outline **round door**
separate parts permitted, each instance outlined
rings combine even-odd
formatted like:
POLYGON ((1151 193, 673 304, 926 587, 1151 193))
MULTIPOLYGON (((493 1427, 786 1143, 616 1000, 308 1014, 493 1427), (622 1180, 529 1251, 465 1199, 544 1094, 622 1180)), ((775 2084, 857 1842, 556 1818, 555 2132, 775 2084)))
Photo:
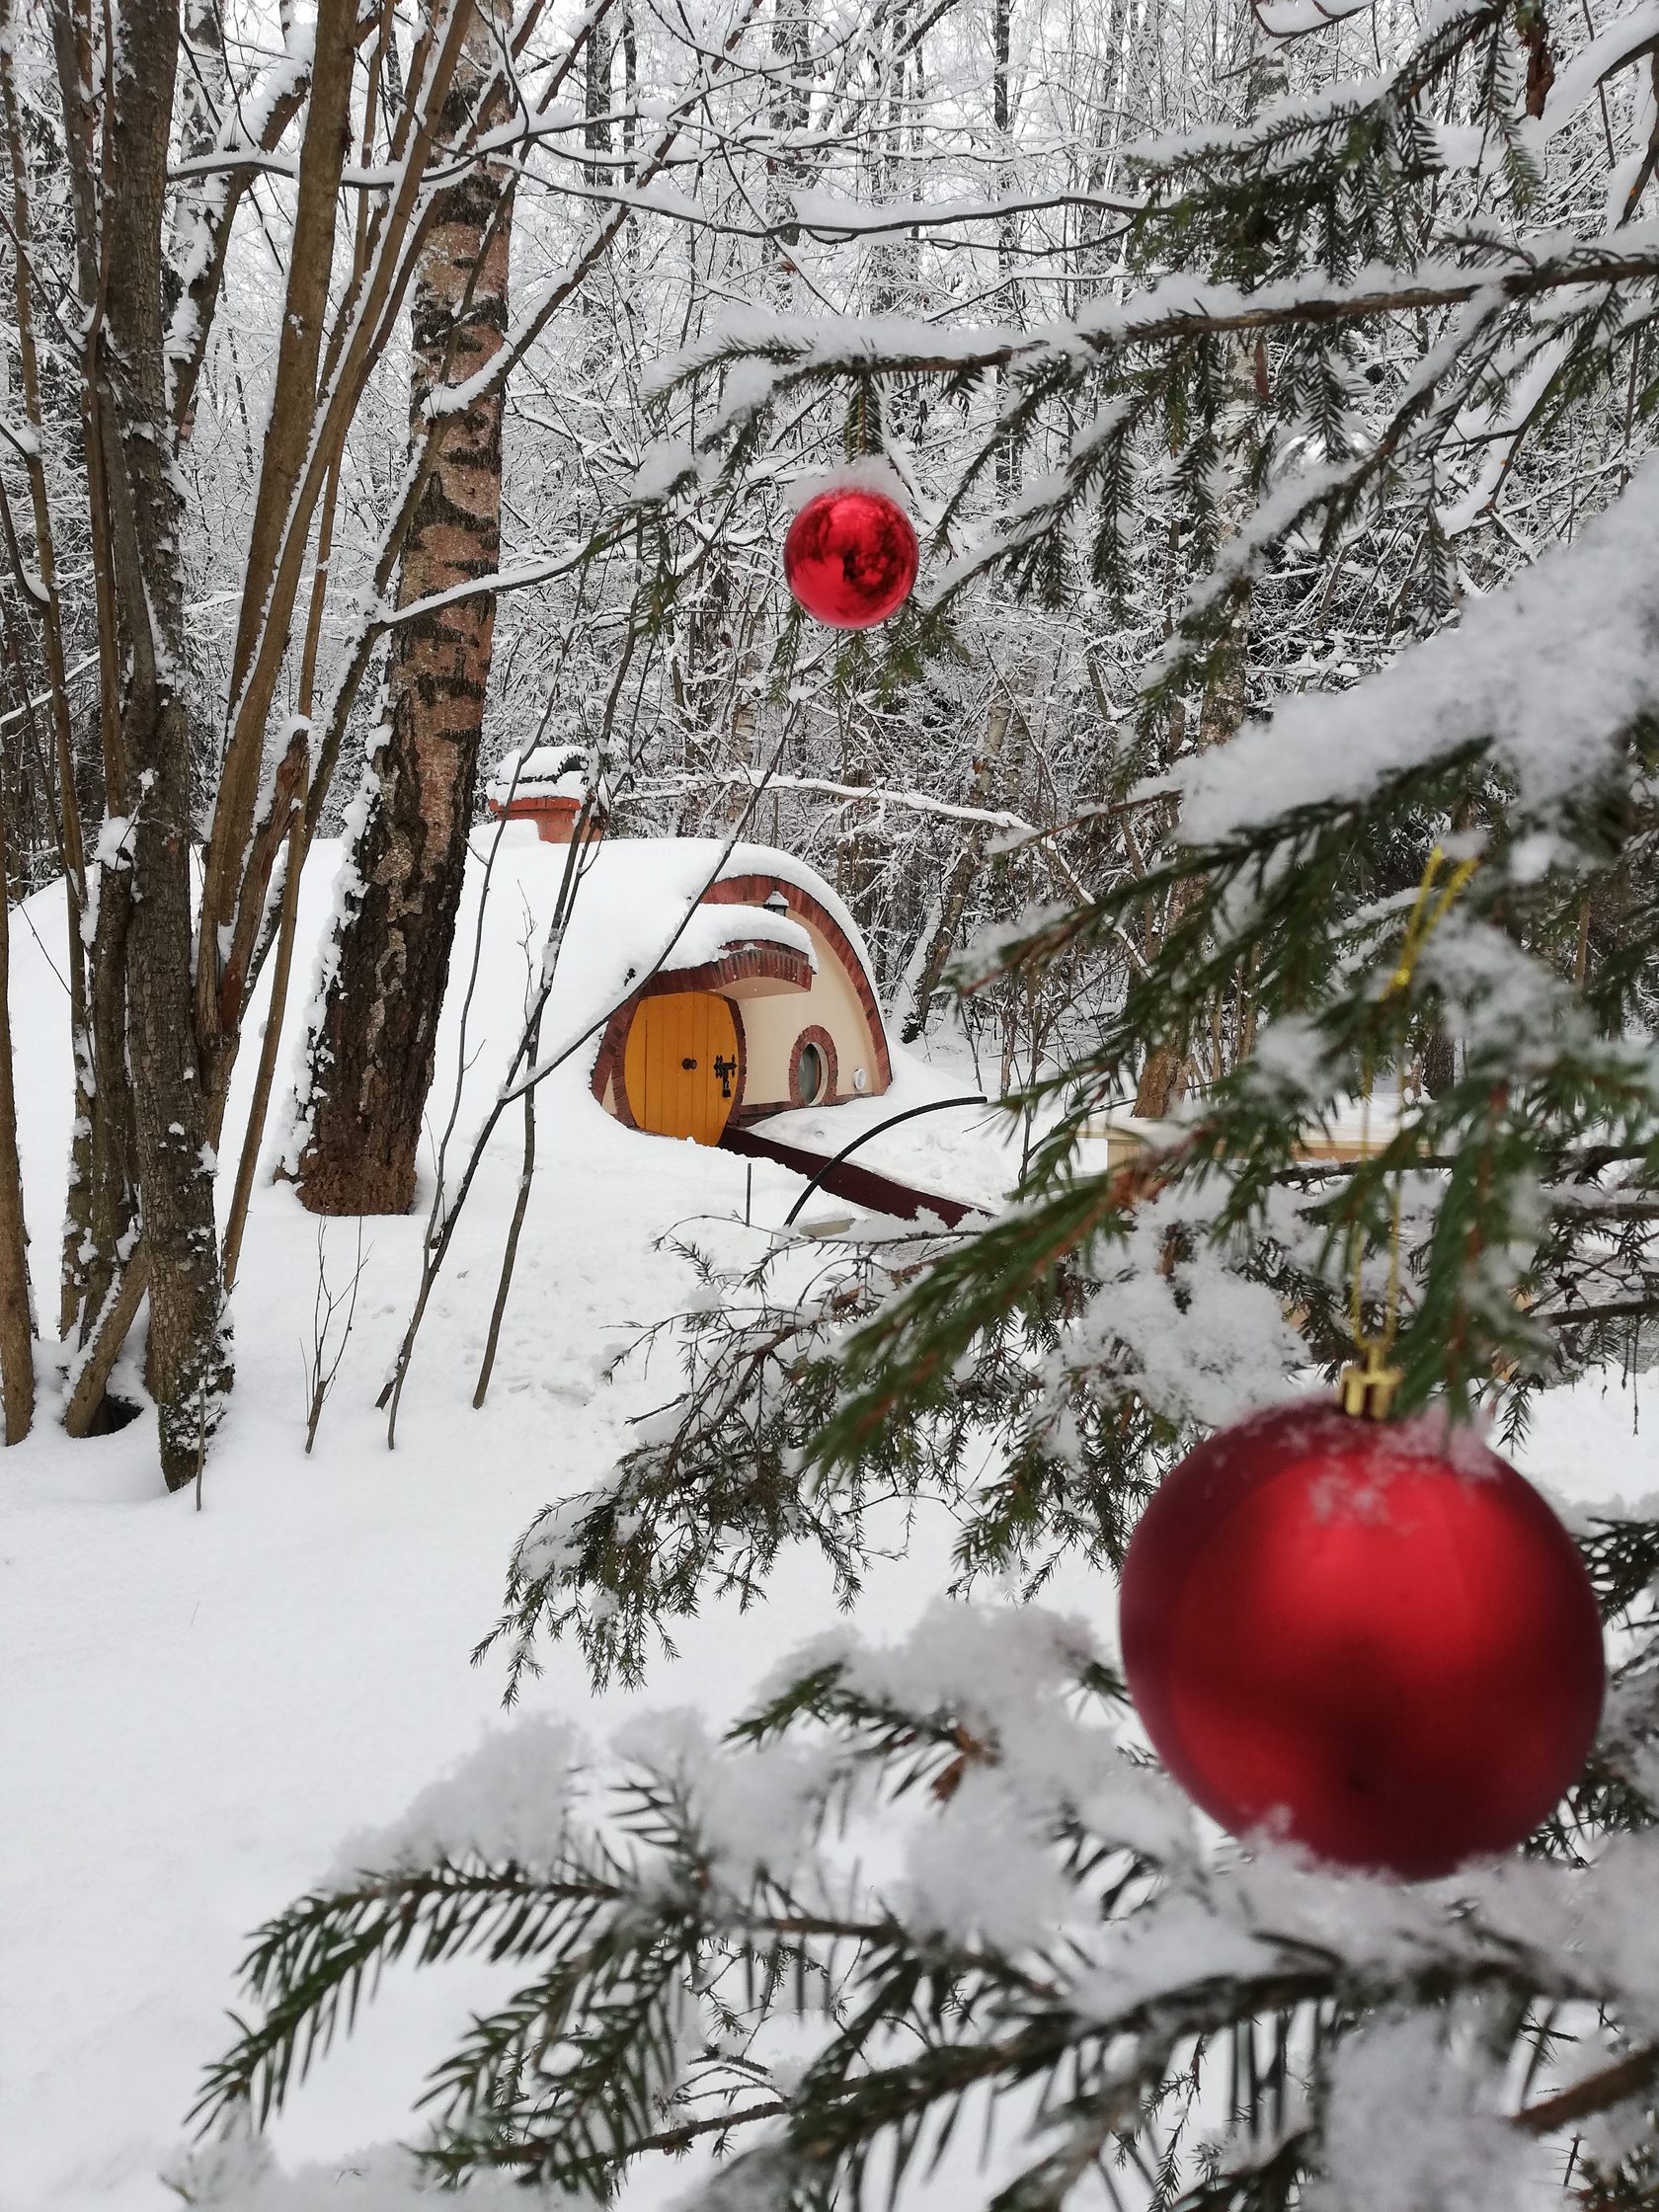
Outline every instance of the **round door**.
POLYGON ((718 1144, 737 1094, 739 1066, 737 1030, 731 1006, 725 998, 709 992, 690 991, 648 996, 638 1001, 629 1026, 624 1057, 624 1083, 629 1109, 639 1129, 710 1146, 718 1144))

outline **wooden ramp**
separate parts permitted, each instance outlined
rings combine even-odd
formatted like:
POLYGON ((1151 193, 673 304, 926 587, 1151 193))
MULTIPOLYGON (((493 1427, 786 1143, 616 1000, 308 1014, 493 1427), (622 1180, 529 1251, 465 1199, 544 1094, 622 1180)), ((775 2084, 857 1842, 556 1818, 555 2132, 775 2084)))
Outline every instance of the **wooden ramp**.
POLYGON ((990 1219, 984 1206, 918 1188, 851 1160, 832 1163, 832 1155, 772 1139, 755 1128, 727 1128, 720 1141, 722 1148, 772 1160, 808 1178, 822 1176, 820 1187, 864 1209, 910 1222, 925 1214, 954 1228, 970 1216, 990 1219))

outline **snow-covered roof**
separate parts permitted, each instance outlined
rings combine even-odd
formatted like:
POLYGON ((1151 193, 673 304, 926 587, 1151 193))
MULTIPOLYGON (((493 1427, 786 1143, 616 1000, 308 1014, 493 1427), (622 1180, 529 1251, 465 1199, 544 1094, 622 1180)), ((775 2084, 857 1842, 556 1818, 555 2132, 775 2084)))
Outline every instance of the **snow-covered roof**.
MULTIPOLYGON (((590 766, 592 756, 589 749, 564 743, 544 743, 519 750, 509 750, 498 763, 486 786, 487 799, 500 808, 514 800, 564 798, 580 803, 588 791, 590 766)), ((600 777, 595 794, 598 805, 608 804, 608 789, 600 777)))
MULTIPOLYGON (((798 917, 748 900, 703 903, 716 882, 759 876, 797 887, 810 895, 842 931, 869 978, 872 972, 859 928, 831 886, 798 857, 771 847, 741 842, 729 852, 714 838, 606 838, 591 849, 561 948, 543 1038, 574 1039, 604 1017, 657 970, 685 970, 719 958, 731 947, 759 942, 780 945, 810 959, 814 941, 798 917)), ((540 887, 544 878, 548 914, 562 875, 565 848, 538 847, 530 860, 531 826, 482 827, 474 833, 474 847, 482 856, 498 834, 527 840, 521 857, 515 849, 514 881, 541 920, 540 887)), ((590 1049, 571 1064, 585 1075, 600 1041, 595 1033, 590 1049)))
POLYGON ((724 902, 698 906, 691 914, 684 930, 662 965, 665 971, 684 970, 718 960, 733 946, 759 942, 782 945, 805 956, 815 970, 817 964, 811 937, 805 928, 785 914, 759 907, 724 902))

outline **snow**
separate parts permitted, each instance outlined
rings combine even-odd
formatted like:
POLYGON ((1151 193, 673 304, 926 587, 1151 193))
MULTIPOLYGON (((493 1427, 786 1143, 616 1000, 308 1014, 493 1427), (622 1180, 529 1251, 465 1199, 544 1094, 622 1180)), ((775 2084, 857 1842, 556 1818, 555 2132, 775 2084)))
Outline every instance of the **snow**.
MULTIPOLYGON (((501 1664, 468 1665, 469 1650, 498 1615, 509 1550, 538 1507, 602 1480, 664 1390, 661 1372, 604 1373, 638 1328, 695 1298, 696 1279, 664 1234, 692 1217, 727 1254, 758 1257, 802 1184, 780 1166, 624 1131, 592 1101, 578 1054, 540 1088, 540 1159, 490 1396, 481 1414, 469 1406, 519 1168, 517 1116, 505 1116, 429 1312, 392 1455, 373 1400, 409 1313, 430 1184, 411 1217, 365 1222, 356 1316, 311 1457, 302 1451, 319 1252, 337 1287, 356 1264, 356 1223, 316 1221, 261 1166, 234 1304, 240 1379, 199 1495, 158 1496, 152 1416, 106 1438, 68 1444, 52 1418, 62 1381, 45 1372, 37 1432, 8 1455, 0 1563, 0 1768, 9 1782, 0 1838, 0 2115, 5 2212, 162 2212, 202 2067, 224 2049, 248 1932, 333 1870, 440 1849, 537 1856, 554 1850, 570 1794, 615 1744, 669 1746, 703 1773, 723 1726, 809 1637, 845 1654, 865 1687, 965 1695, 1008 1748, 1002 1768, 970 1768, 948 1824, 922 1822, 898 1877, 935 1922, 1024 1941, 1054 1907, 1023 1806, 1069 1790, 1097 1832, 1173 1857, 1193 1848, 1191 1815, 1170 1785, 1120 1759, 1112 1730, 1080 1720, 1064 1696, 1069 1653, 1111 1646, 1111 1589, 1070 1565, 1049 1587, 1049 1614, 932 1606, 949 1575, 953 1528, 926 1508, 908 1525, 898 1507, 849 1630, 820 1561, 786 1554, 764 1604, 742 1616, 726 1603, 675 1625, 678 1654, 640 1692, 592 1693, 575 1649, 554 1645, 510 1733, 501 1731, 501 1664)), ((321 2064, 274 2132, 283 2174, 249 2167, 242 2212, 400 2211, 415 2200, 405 2165, 359 2145, 417 2131, 408 2115, 426 2071, 500 1980, 474 1958, 425 1975, 395 1970, 350 2039, 321 2064)), ((544 1031, 550 1041, 580 1030, 654 949, 721 858, 718 844, 621 841, 582 888, 544 1031)), ((61 889, 31 900, 11 940, 21 1126, 38 1284, 44 1308, 61 1219, 71 1106, 64 992, 49 956, 64 930, 61 889)), ((501 1085, 567 854, 513 825, 501 836, 470 1023, 461 1136, 501 1085)), ((1576 1509, 1656 1489, 1652 1446, 1631 1428, 1636 1388, 1584 1386, 1540 1405, 1530 1462, 1576 1509)), ((758 1856, 799 1851, 825 1769, 789 1745, 722 1784, 710 1832, 732 1881, 758 1856)), ((1019 1167, 1019 1127, 986 1108, 925 1116, 860 1155, 922 1180, 974 1175, 989 1204, 1019 1167)), ((1433 1910, 1353 1883, 1276 1890, 1292 1876, 1256 1869, 1250 1907, 1262 1926, 1305 1931, 1316 1912, 1375 1915, 1380 1947, 1433 1910)), ((969 1085, 897 1050, 894 1091, 833 1110, 778 1118, 777 1134, 850 1136, 903 1105, 969 1085)), ((1214 1917, 1195 1907, 1092 1986, 1104 2009, 1215 1933, 1214 1917)), ((341 845, 318 845, 300 887, 298 974, 316 966, 343 873, 341 845)), ((1134 1333, 1174 1363, 1193 1356, 1165 1286, 1134 1333)), ((458 991, 445 1009, 432 1121, 447 1118, 461 1015, 458 991)), ((738 847, 728 871, 782 873, 839 908, 812 872, 757 847, 738 847)), ((1607 1890, 1603 1943, 1625 1945, 1624 1978, 1659 1978, 1607 1890)), ((697 2169, 677 2164, 630 2184, 629 2208, 679 2196, 697 2169)), ((236 1158, 255 1068, 240 1066, 220 1156, 236 1158)), ((456 942, 470 949, 488 830, 478 834, 456 942)), ((1556 1893, 1520 1868, 1515 1911, 1556 1893)), ((306 1009, 298 991, 283 1029, 286 1065, 306 1009)))
POLYGON ((1278 1300, 1266 1286, 1239 1280, 1213 1246, 1201 1245, 1167 1275, 1159 1266, 1171 1229, 1193 1208, 1190 1194, 1166 1196, 1141 1205, 1123 1242, 1103 1262, 1103 1284, 1049 1360, 1052 1381, 1061 1365, 1079 1370, 1098 1362, 1108 1373, 1139 1378, 1148 1397, 1174 1417, 1219 1426, 1284 1398, 1283 1376, 1304 1356, 1278 1300))
MULTIPOLYGON (((574 1062, 539 1090, 541 1156, 490 1396, 482 1415, 469 1407, 519 1165, 517 1115, 505 1116, 427 1319, 392 1456, 373 1401, 409 1314, 430 1182, 410 1217, 366 1221, 356 1323, 310 1458, 302 1450, 319 1247, 337 1288, 356 1266, 356 1223, 317 1221, 268 1175, 280 1144, 267 1137, 233 1307, 240 1378, 199 1499, 158 1496, 152 1415, 107 1438, 70 1445, 54 1423, 62 1382, 46 1373, 35 1435, 8 1454, 0 1575, 0 1769, 9 1778, 0 1842, 0 2114, 4 2212, 159 2212, 179 2200, 163 2183, 204 2066, 224 2048, 245 1937, 259 1922, 389 1831, 415 1851, 443 1829, 457 1846, 550 1827, 564 1741, 601 1743, 631 1713, 691 1704, 721 1722, 806 1631, 836 1618, 828 1575, 805 1556, 784 1564, 769 1604, 740 1619, 724 1608, 675 1630, 681 1656, 642 1693, 592 1697, 576 1651, 559 1646, 522 1705, 544 1730, 541 1783, 490 1766, 504 1672, 467 1656, 498 1614, 510 1549, 540 1505, 597 1481, 635 1438, 627 1419, 655 1400, 658 1375, 601 1381, 637 1328, 687 1302, 694 1280, 662 1236, 689 1217, 721 1217, 742 1250, 757 1258, 803 1182, 775 1164, 626 1132, 599 1109, 574 1062), (469 1840, 442 1773, 475 1753, 501 1777, 469 1840)), ((298 2099, 275 2138, 287 2169, 403 2132, 423 2075, 489 1983, 485 1966, 399 1978, 298 2099)), ((64 931, 61 888, 30 900, 11 938, 20 1115, 37 1292, 46 1309, 62 1215, 71 1108, 65 994, 50 958, 64 931)), ((721 846, 620 841, 582 891, 544 1034, 580 1027, 672 924, 674 899, 702 888, 721 846)), ((510 824, 497 858, 458 1132, 468 1134, 505 1071, 566 854, 510 824)), ((950 1530, 923 1515, 905 1560, 872 1574, 860 1620, 904 1622, 948 1579, 950 1530)), ((318 967, 344 870, 340 842, 318 841, 302 882, 295 977, 318 967)), ((738 847, 728 866, 801 881, 852 929, 836 896, 809 870, 761 847, 738 847)), ((338 2200, 333 2171, 272 2185, 272 2212, 338 2200)), ((456 991, 445 1010, 432 1121, 446 1119, 460 1013, 456 991)), ((220 1157, 238 1157, 256 1055, 239 1065, 220 1157)), ((470 948, 481 863, 496 830, 478 831, 456 944, 470 948)), ((278 1066, 297 1063, 306 994, 294 992, 278 1066)), ((266 1019, 269 971, 249 1015, 252 1036, 266 1019)))
POLYGON ((804 473, 793 480, 785 490, 785 507, 795 513, 824 492, 836 489, 853 489, 880 494, 904 506, 911 496, 909 490, 890 457, 884 454, 866 454, 840 463, 831 469, 804 473))
POLYGON ((1445 2207, 1447 2212, 1526 2212, 1527 2207, 1560 2202, 1559 2153, 1519 2133, 1494 2109, 1496 2086, 1469 2053, 1449 2054, 1441 2024, 1427 2016, 1373 2024, 1344 2046, 1335 2060, 1328 2130, 1331 2171, 1321 2199, 1328 2212, 1425 2212, 1426 2207, 1445 2207), (1414 2114, 1410 2130, 1400 2130, 1397 2115, 1404 2109, 1414 2114))
MULTIPOLYGON (((589 767, 593 755, 590 747, 542 742, 519 750, 509 750, 498 763, 487 784, 486 795, 493 804, 505 807, 512 799, 556 796, 582 801, 590 787, 589 767)), ((607 797, 601 778, 596 791, 601 805, 607 797)))
MULTIPOLYGON (((241 2212, 338 2212, 343 2190, 339 2161, 315 2164, 290 2174, 279 2172, 266 2144, 239 2142, 225 2147, 214 2145, 176 2161, 170 2171, 189 2203, 224 2202, 232 2192, 241 2212)), ((442 2212, 454 2200, 441 2192, 430 2174, 424 2175, 410 2154, 384 2147, 354 2153, 349 2160, 354 2212, 442 2212)), ((525 2198, 515 2179, 492 2177, 470 2189, 467 2203, 482 2212, 523 2212, 525 2198)), ((589 2201, 574 2195, 564 2200, 567 2212, 590 2212, 589 2201)))
POLYGON ((1561 287, 1574 280, 1568 270, 1605 275, 1610 268, 1637 273, 1659 239, 1659 226, 1648 220, 1583 239, 1567 231, 1538 231, 1476 273, 1455 255, 1427 256, 1403 270, 1380 260, 1358 265, 1335 282, 1322 271, 1247 286, 1178 273, 1159 276, 1124 298, 1094 299, 1073 319, 1016 325, 952 325, 902 316, 785 316, 750 308, 728 310, 705 336, 654 369, 642 388, 652 398, 716 365, 726 370, 721 402, 707 434, 711 442, 750 424, 781 388, 813 375, 864 373, 878 363, 886 373, 960 373, 1014 362, 1034 367, 1205 330, 1259 329, 1314 307, 1358 321, 1389 311, 1502 300, 1506 283, 1542 287, 1540 268, 1558 269, 1561 287))
POLYGON ((133 833, 134 824, 131 817, 108 813, 102 822, 92 856, 94 866, 114 869, 126 865, 130 859, 128 840, 133 833))
POLYGON ((889 1039, 894 1078, 886 1093, 846 1099, 837 1105, 793 1110, 766 1118, 759 1135, 829 1155, 869 1134, 853 1158, 859 1166, 895 1176, 921 1192, 933 1191, 988 1208, 996 1206, 1019 1177, 1022 1153, 1020 1125, 997 1104, 987 1102, 949 1107, 944 1102, 967 1097, 975 1087, 971 1074, 923 1063, 889 1039), (917 1107, 938 1108, 893 1129, 884 1125, 917 1107))
POLYGON ((776 944, 802 955, 815 970, 818 964, 807 929, 786 917, 757 907, 723 904, 698 907, 663 963, 666 972, 695 968, 716 960, 735 947, 759 943, 776 944))
POLYGON ((513 1728, 493 1730, 465 1760, 422 1790, 401 1817, 377 1830, 366 1830, 348 1840, 324 1879, 348 1884, 359 1871, 423 1865, 442 1856, 454 1861, 471 1855, 534 1870, 551 1864, 564 1832, 571 1784, 586 1750, 582 1737, 567 1722, 538 1714, 513 1728))

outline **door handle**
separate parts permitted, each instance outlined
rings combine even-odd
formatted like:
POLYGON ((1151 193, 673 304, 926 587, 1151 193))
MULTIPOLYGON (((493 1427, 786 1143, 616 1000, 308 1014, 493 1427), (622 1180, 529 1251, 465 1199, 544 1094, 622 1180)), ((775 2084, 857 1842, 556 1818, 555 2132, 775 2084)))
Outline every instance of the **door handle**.
POLYGON ((681 1068, 688 1071, 696 1069, 698 1064, 696 1059, 689 1058, 682 1058, 681 1068))

